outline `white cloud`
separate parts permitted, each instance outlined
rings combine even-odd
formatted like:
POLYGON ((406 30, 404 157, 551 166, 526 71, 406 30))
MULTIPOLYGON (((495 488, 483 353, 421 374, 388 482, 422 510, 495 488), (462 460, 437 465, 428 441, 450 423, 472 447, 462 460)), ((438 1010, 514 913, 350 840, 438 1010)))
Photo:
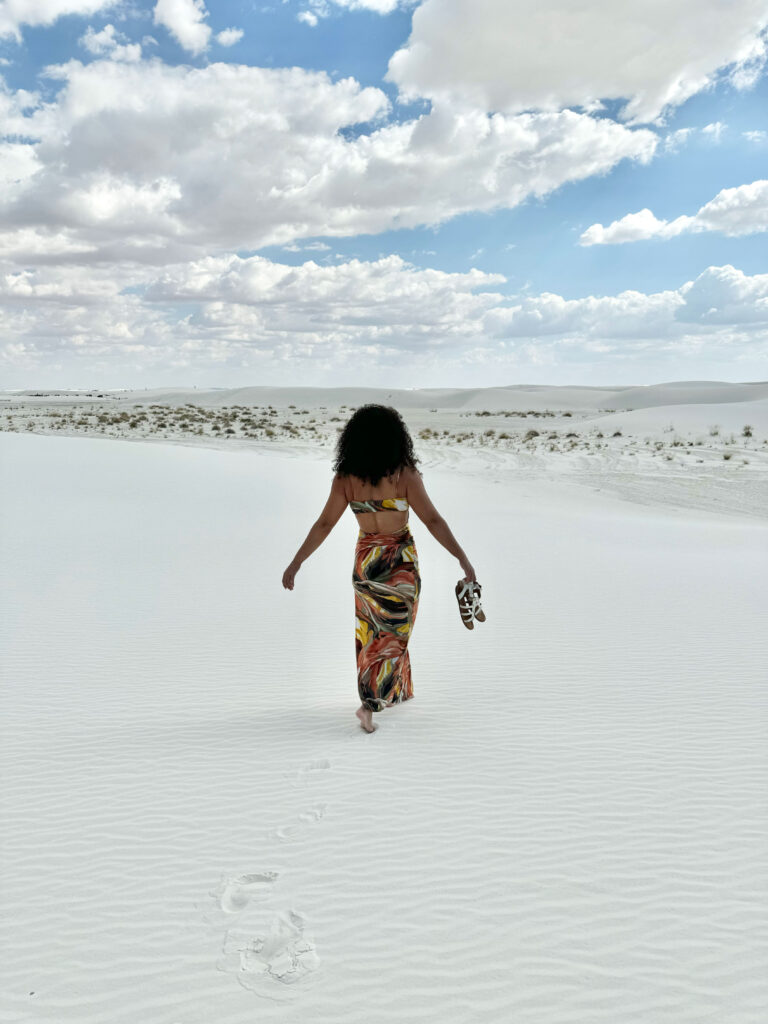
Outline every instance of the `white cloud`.
POLYGON ((124 42, 125 37, 116 31, 114 25, 108 24, 101 31, 95 32, 91 25, 79 41, 82 46, 94 55, 107 55, 114 60, 137 61, 141 59, 142 52, 140 44, 129 44, 124 42))
POLYGON ((24 25, 33 26, 47 26, 52 24, 59 18, 66 15, 89 16, 113 6, 118 0, 4 0, 0 5, 0 37, 13 37, 18 41, 22 40, 21 29, 24 25))
POLYGON ((334 5, 350 11, 356 11, 365 10, 384 15, 390 14, 398 8, 404 8, 415 6, 420 0, 308 0, 309 8, 298 13, 297 19, 313 27, 317 25, 319 20, 330 16, 334 5))
POLYGON ((330 251, 331 247, 325 243, 317 241, 302 245, 295 243, 293 243, 283 246, 283 250, 292 252, 309 251, 330 251))
POLYGON ((195 56, 207 50, 212 30, 203 20, 209 15, 203 0, 157 0, 154 12, 154 23, 165 26, 183 48, 195 56))
POLYGON ((418 2, 418 0, 331 0, 335 5, 351 10, 368 10, 382 15, 391 13, 399 6, 406 7, 418 2))
POLYGON ((723 189, 692 216, 682 215, 670 221, 660 220, 647 208, 633 214, 629 214, 605 227, 600 224, 594 224, 581 234, 580 245, 612 244, 657 238, 670 238, 685 233, 717 231, 727 236, 739 236, 747 234, 768 231, 768 180, 758 180, 751 183, 728 189, 723 189))
POLYGON ((216 40, 219 44, 225 47, 230 47, 239 41, 244 36, 244 31, 239 28, 227 28, 216 34, 216 40))
POLYGON ((20 383, 28 385, 30 372, 58 360, 93 376, 99 369, 126 387, 127 373, 163 372, 186 366, 204 376, 214 368, 229 369, 233 379, 242 379, 243 369, 301 367, 317 382, 321 371, 337 380, 363 357, 369 374, 395 374, 406 365, 411 382, 418 367, 423 383, 433 382, 448 358, 456 373, 479 363, 487 379, 488 368, 520 367, 553 369, 593 365, 596 355, 603 369, 614 367, 626 375, 649 359, 657 367, 677 358, 684 364, 690 353, 721 366, 757 366, 766 353, 765 333, 768 322, 768 274, 748 276, 732 266, 712 267, 677 289, 650 294, 630 290, 611 296, 570 299, 548 292, 507 297, 497 290, 505 278, 475 270, 462 274, 417 268, 396 256, 322 267, 311 261, 295 268, 259 257, 227 255, 170 266, 161 271, 77 265, 0 270, 0 365, 18 370, 20 383))
POLYGON ((748 141, 760 144, 765 143, 768 139, 768 133, 764 130, 750 130, 742 132, 742 134, 748 141))
POLYGON ((674 152, 678 150, 687 142, 696 129, 690 128, 682 128, 669 133, 664 138, 664 147, 667 152, 674 152))
POLYGON ((686 323, 728 325, 768 325, 768 274, 749 276, 730 265, 719 267, 709 267, 693 281, 684 285, 679 291, 685 302, 676 312, 676 320, 686 323))
MULTIPOLYGON (((720 267, 709 267, 694 280, 686 283, 678 289, 651 294, 629 290, 614 296, 581 298, 568 300, 551 293, 523 297, 509 306, 489 310, 483 317, 483 325, 488 334, 500 338, 528 338, 559 336, 577 346, 589 340, 606 340, 618 346, 627 339, 656 341, 659 345, 688 337, 691 324, 704 328, 711 324, 731 327, 768 325, 768 274, 748 276, 730 265, 720 267)), ((702 340, 710 336, 705 329, 702 340)))
POLYGON ((750 37, 746 43, 729 75, 729 81, 737 90, 744 90, 752 88, 757 82, 764 70, 768 56, 768 49, 764 38, 756 37, 750 37))
POLYGON ((714 122, 705 126, 701 129, 702 133, 710 138, 715 143, 719 143, 723 133, 726 129, 726 126, 720 122, 714 122))
POLYGON ((662 119, 665 111, 680 104, 709 85, 719 70, 728 67, 732 84, 746 86, 765 57, 760 34, 768 23, 768 9, 762 0, 674 0, 651 4, 644 0, 624 0, 620 3, 590 0, 574 5, 572 0, 516 0, 427 0, 414 11, 411 38, 391 57, 388 75, 404 95, 459 99, 485 110, 516 112, 527 110, 553 110, 579 105, 594 111, 604 99, 626 99, 619 118, 634 124, 662 119))
POLYGON ((93 246, 101 259, 121 250, 131 258, 154 262, 189 258, 212 251, 245 250, 321 236, 342 237, 443 222, 463 212, 515 207, 530 196, 542 197, 566 183, 606 172, 624 158, 649 162, 659 141, 655 133, 572 112, 508 116, 435 106, 429 113, 404 123, 385 123, 391 109, 385 93, 347 78, 333 82, 325 73, 218 63, 203 67, 169 66, 151 58, 134 64, 96 59, 85 66, 76 60, 47 69, 47 77, 64 83, 54 101, 44 103, 32 94, 0 94, 0 111, 9 104, 8 131, 32 141, 12 156, 16 164, 39 168, 0 198, 0 213, 10 227, 70 230, 73 241, 93 246), (130 219, 124 202, 103 197, 137 196, 137 217, 130 219), (364 130, 347 139, 343 129, 360 124, 364 130), (105 215, 93 220, 94 195, 105 215))

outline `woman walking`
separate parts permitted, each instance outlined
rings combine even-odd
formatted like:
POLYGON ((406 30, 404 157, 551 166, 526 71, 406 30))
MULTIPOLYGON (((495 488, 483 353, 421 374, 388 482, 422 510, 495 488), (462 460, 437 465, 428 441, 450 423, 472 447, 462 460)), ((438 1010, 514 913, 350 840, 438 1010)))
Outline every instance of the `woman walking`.
POLYGON ((372 714, 414 697, 408 646, 418 608, 421 586, 418 555, 407 517, 410 507, 440 543, 459 560, 467 581, 477 580, 472 565, 426 493, 408 429, 395 408, 370 403, 357 409, 339 434, 333 467, 335 474, 327 503, 282 577, 283 586, 291 591, 299 567, 329 534, 348 505, 356 516, 359 528, 352 575, 356 619, 355 642, 358 688, 361 705, 355 712, 366 732, 373 732, 372 714))

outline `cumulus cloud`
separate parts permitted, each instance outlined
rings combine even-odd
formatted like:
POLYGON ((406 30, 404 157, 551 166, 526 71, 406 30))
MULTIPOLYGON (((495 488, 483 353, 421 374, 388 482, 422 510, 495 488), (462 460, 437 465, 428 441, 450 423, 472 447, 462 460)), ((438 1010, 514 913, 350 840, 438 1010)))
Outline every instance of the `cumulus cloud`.
POLYGON ((219 44, 225 47, 231 46, 238 42, 244 35, 244 30, 237 28, 227 28, 216 34, 216 40, 219 44))
POLYGON ((89 16, 113 6, 118 0, 4 0, 0 5, 0 38, 13 37, 19 42, 22 38, 21 29, 24 25, 33 26, 47 26, 52 24, 59 18, 66 15, 89 16))
MULTIPOLYGON (((568 300, 551 293, 524 297, 516 302, 490 310, 483 316, 483 325, 488 334, 500 338, 530 338, 557 335, 578 345, 589 340, 609 341, 618 349, 626 339, 654 341, 661 345, 688 337, 691 324, 704 329, 709 325, 734 327, 768 325, 768 274, 749 276, 730 265, 709 267, 696 278, 677 289, 650 294, 629 290, 614 296, 590 297, 568 300)), ((704 330, 702 340, 710 335, 704 330)))
POLYGON ((579 237, 580 244, 586 246, 598 244, 615 244, 655 238, 670 238, 685 233, 716 231, 728 236, 739 236, 768 230, 768 180, 758 180, 748 184, 722 190, 711 200, 705 204, 692 216, 682 215, 670 221, 657 219, 650 209, 645 208, 637 213, 629 214, 605 227, 601 224, 593 224, 579 237))
POLYGON ((605 173, 623 159, 649 162, 659 141, 657 134, 570 111, 512 116, 436 106, 428 113, 402 123, 391 123, 387 94, 349 78, 333 81, 324 73, 217 63, 202 68, 166 65, 155 59, 132 63, 95 60, 86 65, 74 60, 47 69, 47 76, 63 84, 53 102, 29 94, 0 93, 0 114, 4 103, 9 107, 8 131, 27 140, 8 157, 21 172, 15 187, 0 196, 0 212, 8 228, 69 231, 73 240, 93 246, 101 260, 118 251, 148 262, 188 259, 212 251, 254 249, 320 236, 344 236, 441 223, 461 213, 514 207, 530 196, 542 197, 565 183, 605 173))
POLYGON ((97 32, 90 25, 79 41, 82 46, 94 55, 107 55, 115 60, 137 61, 141 59, 142 52, 140 44, 130 44, 125 42, 125 37, 116 31, 114 25, 108 24, 101 31, 97 32))
POLYGON ((731 85, 745 88, 754 82, 766 59, 762 33, 768 23, 768 9, 762 0, 674 0, 650 5, 646 0, 622 0, 621 4, 590 0, 575 5, 569 0, 520 0, 512 5, 508 0, 427 0, 414 11, 411 35, 406 44, 390 58, 388 76, 406 97, 450 98, 494 111, 555 110, 570 106, 599 111, 603 99, 625 99, 619 117, 632 125, 662 119, 666 110, 677 106, 710 84, 720 69, 729 68, 731 85))
POLYGON ((685 284, 679 291, 684 302, 676 311, 676 319, 681 323, 725 325, 768 325, 768 274, 749 276, 730 265, 719 267, 709 267, 693 281, 685 284))
POLYGON ((157 0, 154 12, 154 23, 162 25, 170 32, 182 48, 194 55, 204 52, 208 47, 212 29, 205 23, 208 13, 203 0, 157 0))
POLYGON ((245 258, 230 254, 163 268, 60 266, 0 272, 0 366, 20 374, 63 360, 72 366, 143 372, 158 368, 191 368, 203 374, 216 367, 241 375, 244 368, 274 367, 284 360, 311 373, 331 372, 335 379, 364 355, 370 372, 421 371, 425 381, 433 380, 448 357, 454 367, 528 367, 591 363, 597 353, 603 366, 613 365, 625 372, 652 353, 656 361, 691 353, 733 365, 741 359, 756 366, 766 349, 765 332, 768 321, 768 274, 748 276, 732 266, 712 267, 677 289, 650 294, 630 290, 611 296, 568 299, 553 293, 505 296, 503 276, 474 270, 461 274, 415 267, 394 255, 374 261, 350 260, 336 266, 320 266, 311 260, 295 268, 257 256, 245 258))

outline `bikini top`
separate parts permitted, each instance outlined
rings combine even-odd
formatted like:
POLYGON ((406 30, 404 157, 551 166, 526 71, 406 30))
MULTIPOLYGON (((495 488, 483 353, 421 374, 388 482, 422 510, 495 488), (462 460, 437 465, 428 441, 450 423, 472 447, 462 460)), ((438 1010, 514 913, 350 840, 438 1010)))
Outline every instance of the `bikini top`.
POLYGON ((368 512, 385 511, 395 510, 402 511, 408 510, 409 506, 407 498, 386 498, 382 499, 370 499, 362 501, 350 501, 349 505, 353 512, 357 515, 368 512))
MULTIPOLYGON (((369 512, 398 510, 396 511, 407 511, 409 507, 408 498, 402 498, 392 497, 394 498, 370 499, 359 501, 350 501, 349 505, 353 512, 357 515, 369 512)), ((395 485, 397 486, 400 476, 401 469, 398 469, 395 485)))

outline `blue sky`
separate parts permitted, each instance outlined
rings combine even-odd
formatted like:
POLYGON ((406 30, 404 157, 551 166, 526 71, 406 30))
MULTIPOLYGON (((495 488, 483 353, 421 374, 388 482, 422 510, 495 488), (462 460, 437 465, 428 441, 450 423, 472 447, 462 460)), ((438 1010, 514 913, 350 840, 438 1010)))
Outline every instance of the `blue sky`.
POLYGON ((768 86, 765 69, 768 4, 737 0, 726 9, 714 0, 671 0, 662 12, 628 0, 607 25, 601 2, 585 3, 575 21, 569 3, 498 0, 325 0, 256 4, 186 0, 133 3, 92 0, 19 0, 0 6, 0 179, 0 387, 123 387, 152 385, 337 384, 435 386, 529 383, 640 384, 673 379, 751 380, 768 378, 768 86))

